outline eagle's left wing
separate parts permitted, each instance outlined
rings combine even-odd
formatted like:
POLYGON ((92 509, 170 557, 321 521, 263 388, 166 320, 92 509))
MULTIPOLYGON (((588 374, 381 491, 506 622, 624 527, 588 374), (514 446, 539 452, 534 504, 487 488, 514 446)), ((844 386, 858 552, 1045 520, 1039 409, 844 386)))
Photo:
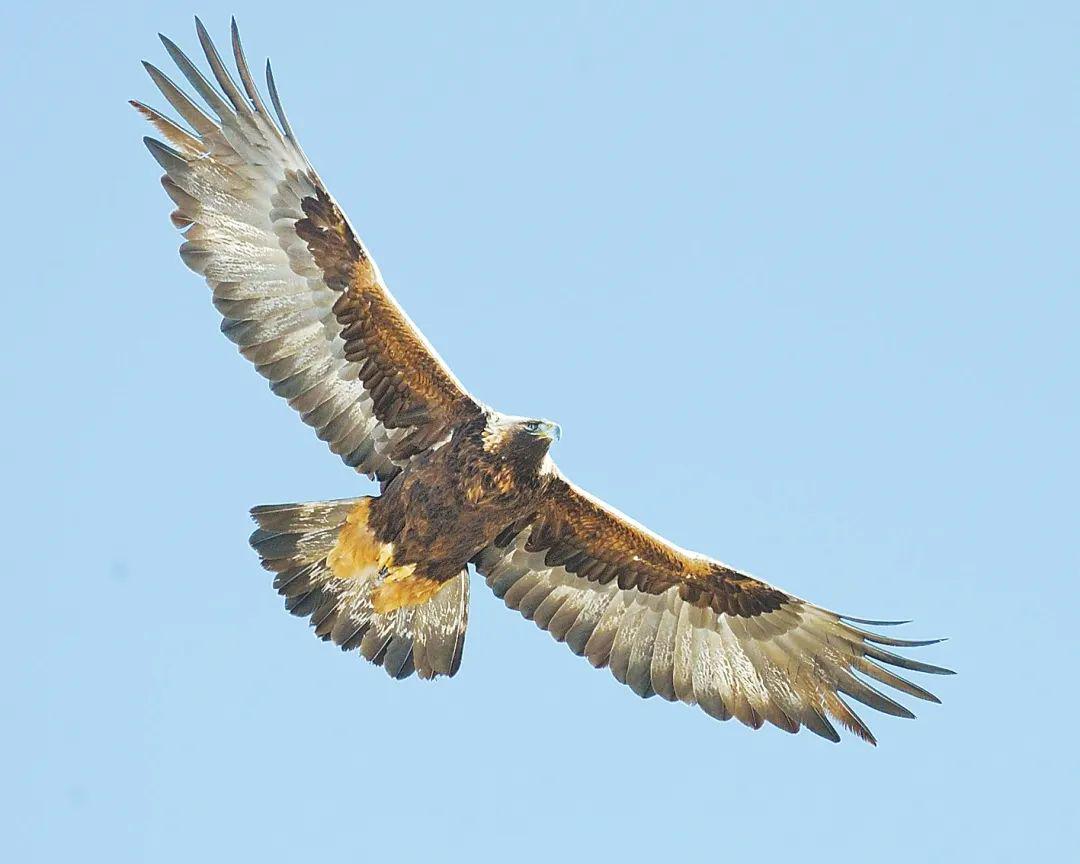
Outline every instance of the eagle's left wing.
POLYGON ((657 695, 695 705, 721 720, 734 716, 755 729, 766 721, 793 733, 803 726, 835 742, 839 737, 828 718, 833 717, 864 740, 875 743, 870 730, 841 697, 841 693, 889 715, 913 717, 907 709, 871 686, 856 673, 918 698, 938 702, 931 693, 885 669, 881 663, 923 672, 945 673, 949 670, 914 661, 885 650, 880 645, 912 647, 931 643, 889 638, 854 626, 874 623, 842 616, 818 607, 712 559, 682 550, 558 476, 534 517, 505 531, 473 561, 496 595, 598 667, 608 666, 615 678, 643 697, 657 695))
POLYGON ((252 78, 233 21, 232 48, 240 84, 235 83, 202 24, 196 19, 199 38, 217 86, 212 85, 174 43, 162 36, 168 54, 214 115, 210 116, 156 67, 145 63, 153 82, 191 129, 186 129, 149 107, 132 102, 169 143, 147 138, 147 146, 166 172, 161 182, 177 207, 171 220, 186 236, 179 253, 186 264, 206 278, 223 319, 222 330, 258 370, 345 463, 387 484, 416 454, 424 452, 481 409, 402 310, 383 283, 377 266, 301 149, 282 110, 268 64, 267 79, 276 121, 265 105, 252 78))

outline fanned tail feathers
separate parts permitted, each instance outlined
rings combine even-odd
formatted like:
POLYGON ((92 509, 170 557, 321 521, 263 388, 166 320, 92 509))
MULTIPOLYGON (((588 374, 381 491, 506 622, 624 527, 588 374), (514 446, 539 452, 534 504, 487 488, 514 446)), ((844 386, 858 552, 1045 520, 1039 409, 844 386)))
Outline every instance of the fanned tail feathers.
POLYGON ((316 634, 348 651, 357 648, 366 659, 384 668, 391 677, 404 678, 415 672, 422 678, 455 675, 460 665, 467 621, 468 577, 465 569, 426 603, 401 607, 385 614, 376 613, 372 604, 372 591, 380 582, 376 567, 350 578, 339 578, 327 563, 348 516, 366 500, 361 498, 336 501, 260 506, 250 511, 259 527, 249 539, 266 569, 275 573, 274 587, 286 598, 286 608, 294 615, 309 617, 316 634))

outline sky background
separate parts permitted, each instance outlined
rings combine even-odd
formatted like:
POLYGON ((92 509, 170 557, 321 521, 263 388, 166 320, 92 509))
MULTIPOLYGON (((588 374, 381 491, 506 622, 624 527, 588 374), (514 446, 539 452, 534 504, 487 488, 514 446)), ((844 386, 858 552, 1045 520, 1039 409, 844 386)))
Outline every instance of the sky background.
POLYGON ((0 62, 7 325, 0 366, 7 403, 2 437, 6 558, 0 819, 8 861, 484 861, 685 860, 914 861, 1062 859, 1074 848, 1077 812, 1078 380, 1080 11, 1071 3, 641 5, 567 2, 512 9, 478 4, 268 3, 186 4, 17 4, 7 15, 0 62), (235 11, 254 67, 272 55, 284 101, 306 151, 373 251, 394 293, 472 392, 504 411, 557 418, 565 434, 554 455, 569 477, 665 535, 850 615, 916 618, 901 636, 952 638, 918 654, 960 674, 928 681, 944 705, 914 704, 916 722, 866 714, 881 746, 749 730, 658 699, 642 701, 500 604, 477 579, 463 667, 452 682, 399 681, 314 639, 303 622, 286 614, 247 544, 252 504, 364 495, 373 488, 332 457, 223 339, 205 285, 184 267, 132 96, 165 108, 137 61, 168 64, 157 30, 194 49, 193 11, 222 43, 235 11))

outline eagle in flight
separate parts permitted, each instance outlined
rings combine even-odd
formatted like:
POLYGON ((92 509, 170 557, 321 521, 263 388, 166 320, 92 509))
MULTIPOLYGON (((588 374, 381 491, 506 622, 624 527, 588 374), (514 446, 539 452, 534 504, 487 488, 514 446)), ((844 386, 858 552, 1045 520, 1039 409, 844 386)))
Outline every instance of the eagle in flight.
POLYGON ((197 18, 197 34, 216 87, 169 38, 161 37, 167 52, 211 114, 153 64, 144 68, 187 128, 140 102, 131 102, 165 140, 144 139, 165 174, 160 181, 176 207, 170 218, 185 238, 179 249, 183 262, 209 282, 225 335, 348 466, 380 483, 380 495, 341 500, 255 507, 253 545, 294 615, 308 617, 318 636, 361 654, 396 678, 454 676, 460 665, 467 621, 470 564, 505 603, 642 696, 696 704, 711 716, 759 728, 767 721, 791 733, 803 726, 832 741, 840 740, 831 718, 871 744, 874 736, 844 696, 891 715, 914 716, 868 680, 923 700, 938 701, 930 692, 890 671, 889 666, 931 674, 949 671, 886 650, 930 644, 873 633, 864 626, 897 623, 860 620, 826 610, 708 557, 681 549, 579 488, 562 475, 548 453, 561 431, 552 421, 503 415, 468 393, 389 293, 377 265, 302 150, 282 108, 269 64, 265 68, 272 113, 255 85, 233 21, 231 39, 238 84, 197 18))

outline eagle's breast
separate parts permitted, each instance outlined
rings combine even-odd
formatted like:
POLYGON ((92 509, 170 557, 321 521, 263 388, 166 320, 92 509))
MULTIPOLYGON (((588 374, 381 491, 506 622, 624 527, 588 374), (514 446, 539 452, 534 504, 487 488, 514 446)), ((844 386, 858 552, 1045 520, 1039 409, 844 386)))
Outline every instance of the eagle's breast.
POLYGON ((381 540, 394 544, 396 562, 413 563, 440 578, 451 578, 507 526, 531 512, 541 491, 541 478, 529 458, 519 458, 515 448, 485 449, 482 425, 474 429, 459 429, 449 442, 409 464, 374 504, 372 519, 381 540))

